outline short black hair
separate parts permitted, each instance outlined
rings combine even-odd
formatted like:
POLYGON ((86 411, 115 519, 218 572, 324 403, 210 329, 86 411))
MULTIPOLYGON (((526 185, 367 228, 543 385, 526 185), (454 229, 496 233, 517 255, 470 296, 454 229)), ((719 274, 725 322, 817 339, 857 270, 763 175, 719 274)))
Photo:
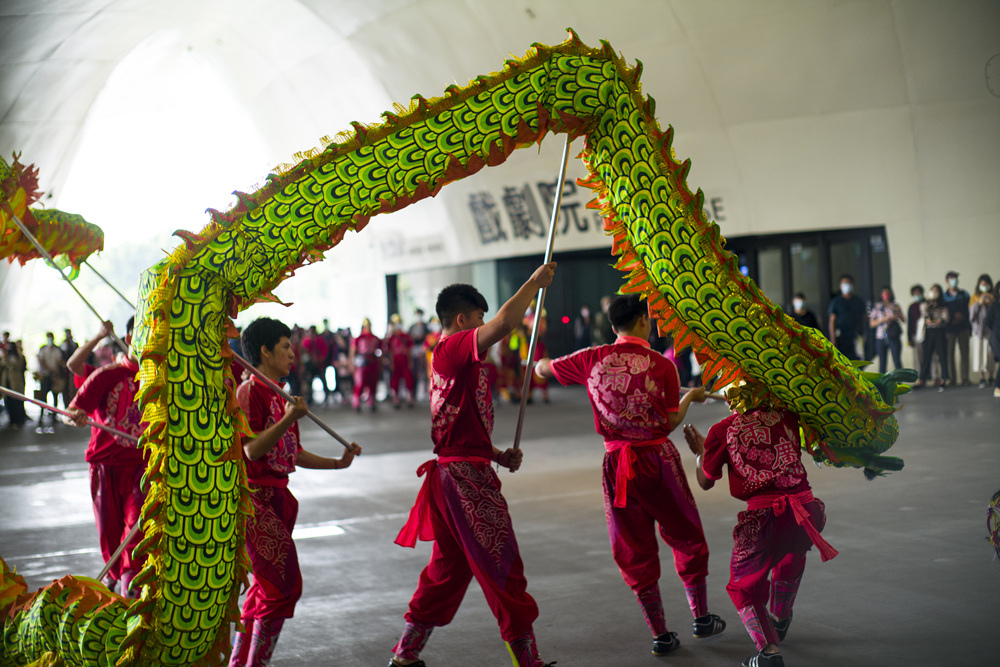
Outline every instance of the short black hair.
POLYGON ((459 283, 450 285, 441 290, 438 296, 435 309, 443 328, 450 328, 459 314, 466 313, 476 310, 488 311, 488 303, 481 293, 474 287, 468 284, 459 283))
POLYGON ((915 284, 911 286, 910 290, 910 294, 913 296, 914 292, 918 291, 922 294, 925 292, 924 287, 920 284, 915 284))
POLYGON ((255 367, 259 366, 261 362, 260 348, 263 346, 272 351, 282 337, 291 337, 291 331, 287 325, 276 319, 262 317, 255 320, 245 327, 240 337, 242 348, 249 362, 255 367))
POLYGON ((639 318, 643 315, 649 315, 646 301, 638 295, 634 294, 616 296, 608 307, 608 318, 616 331, 631 329, 639 318))
POLYGON ((133 314, 128 320, 126 324, 126 335, 132 335, 134 328, 135 317, 133 314))
POLYGON ((844 281, 845 279, 850 281, 853 285, 854 281, 854 277, 851 274, 845 273, 840 276, 838 283, 844 281))
POLYGON ((793 298, 797 298, 802 299, 804 302, 806 298, 804 293, 800 292, 796 292, 793 296, 793 298))

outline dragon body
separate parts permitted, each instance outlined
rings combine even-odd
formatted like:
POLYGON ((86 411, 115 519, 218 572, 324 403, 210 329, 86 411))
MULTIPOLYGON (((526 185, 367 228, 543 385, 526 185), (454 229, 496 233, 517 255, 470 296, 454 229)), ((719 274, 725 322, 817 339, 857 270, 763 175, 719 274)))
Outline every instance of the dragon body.
POLYGON ((395 211, 487 166, 499 165, 516 149, 532 145, 553 132, 585 137, 584 159, 591 175, 583 184, 596 191, 591 206, 601 209, 619 268, 628 275, 621 291, 645 294, 662 330, 672 333, 679 347, 691 345, 701 358, 705 375, 723 383, 751 379, 768 388, 771 399, 802 416, 808 449, 817 460, 878 470, 900 468, 901 461, 881 455, 897 437, 893 380, 862 375, 822 337, 798 326, 741 274, 716 225, 703 217, 701 191, 691 192, 685 182, 690 163, 677 161, 671 148, 672 130, 662 131, 639 84, 641 65, 630 67, 606 43, 598 50, 585 45, 572 36, 556 48, 534 45, 524 59, 509 60, 501 72, 477 78, 466 87, 450 86, 439 99, 414 98, 408 107, 385 113, 380 126, 353 124, 354 129, 276 169, 258 191, 238 194, 239 204, 227 212, 211 211, 212 222, 198 234, 179 232, 185 243, 143 275, 133 348, 140 358, 140 400, 149 427, 141 443, 148 453, 148 497, 141 516, 146 537, 138 548, 148 563, 133 584, 143 586, 140 600, 128 601, 95 593, 87 580, 64 579, 37 593, 6 597, 1 665, 23 665, 46 659, 69 665, 220 665, 229 651, 229 624, 238 620, 238 598, 248 567, 243 545, 243 519, 250 510, 240 440, 249 431, 223 378, 233 315, 258 300, 272 298, 270 291, 299 266, 318 260, 350 230, 360 231, 374 215, 395 211))

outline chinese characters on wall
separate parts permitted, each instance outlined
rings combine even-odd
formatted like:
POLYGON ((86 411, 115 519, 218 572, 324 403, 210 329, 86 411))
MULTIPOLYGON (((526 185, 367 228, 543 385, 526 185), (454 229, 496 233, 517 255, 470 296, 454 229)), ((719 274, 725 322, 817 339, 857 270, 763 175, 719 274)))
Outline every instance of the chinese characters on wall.
MULTIPOLYGON (((510 239, 525 240, 546 237, 549 216, 556 196, 557 181, 538 181, 533 186, 529 182, 518 186, 505 186, 499 200, 487 191, 476 191, 469 194, 467 204, 477 231, 480 245, 487 246, 510 239)), ((586 208, 586 204, 592 196, 589 190, 580 188, 573 179, 567 179, 562 183, 563 188, 557 234, 602 234, 603 222, 599 213, 595 210, 586 208)), ((725 221, 725 216, 722 197, 707 199, 704 213, 707 220, 725 221)))

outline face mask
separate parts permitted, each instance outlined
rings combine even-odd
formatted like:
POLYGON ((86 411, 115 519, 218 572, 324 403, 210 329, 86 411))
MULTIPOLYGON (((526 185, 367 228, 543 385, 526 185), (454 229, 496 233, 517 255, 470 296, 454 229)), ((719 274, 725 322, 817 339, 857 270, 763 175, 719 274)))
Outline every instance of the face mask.
POLYGON ((958 279, 956 278, 950 278, 948 281, 949 286, 952 288, 956 288, 958 284, 958 279))
POLYGON ((892 295, 888 292, 883 292, 881 295, 882 300, 886 302, 891 302, 892 300, 892 295))
POLYGON ((912 295, 915 302, 921 302, 924 300, 924 296, 921 294, 915 294, 913 295, 912 295))
POLYGON ((930 298, 933 300, 938 300, 941 296, 939 292, 933 290, 930 294, 930 298))
POLYGON ((804 307, 804 302, 800 299, 793 299, 792 303, 795 310, 800 310, 804 307))
POLYGON ((850 283, 842 283, 840 286, 841 291, 845 296, 851 294, 853 290, 853 285, 850 283))
POLYGON ((989 286, 985 284, 981 284, 979 287, 979 291, 982 293, 985 293, 989 291, 989 286))

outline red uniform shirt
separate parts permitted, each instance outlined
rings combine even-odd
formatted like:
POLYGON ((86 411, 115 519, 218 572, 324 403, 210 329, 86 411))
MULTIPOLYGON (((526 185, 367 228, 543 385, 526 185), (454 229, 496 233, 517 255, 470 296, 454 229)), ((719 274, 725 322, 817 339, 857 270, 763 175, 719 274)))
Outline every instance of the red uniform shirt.
POLYGON ((431 436, 434 443, 434 452, 440 456, 462 456, 479 455, 492 459, 491 436, 494 418, 492 397, 488 380, 488 371, 482 364, 478 354, 477 329, 458 332, 441 338, 434 349, 431 365, 429 394, 432 418, 431 436))
POLYGON ((321 365, 325 363, 328 356, 329 350, 327 342, 319 333, 314 336, 309 336, 303 339, 302 344, 314 364, 321 365))
POLYGON ((554 376, 562 385, 583 384, 586 388, 593 408, 596 430, 608 442, 639 442, 666 438, 670 432, 669 413, 677 412, 679 404, 679 378, 675 365, 664 356, 652 350, 646 340, 630 336, 619 336, 615 344, 586 348, 552 361, 550 366, 554 376))
MULTIPOLYGON (((125 356, 119 361, 102 367, 92 372, 79 389, 69 407, 84 410, 92 420, 137 437, 145 430, 146 424, 141 422, 141 409, 134 401, 138 388, 136 377, 139 365, 125 356)), ((85 458, 87 462, 93 463, 133 465, 144 462, 143 454, 136 443, 93 427, 85 458)))
POLYGON ((414 343, 410 335, 404 332, 397 332, 386 338, 386 347, 388 353, 394 361, 404 359, 408 360, 410 356, 414 343))
POLYGON ((728 463, 730 491, 735 498, 744 500, 761 493, 796 494, 810 489, 802 462, 798 421, 796 415, 790 412, 759 409, 742 414, 734 414, 713 426, 706 437, 703 470, 708 479, 721 480, 723 466, 728 463))
MULTIPOLYGON (((276 444, 263 456, 254 461, 246 460, 248 480, 263 486, 287 487, 289 474, 294 471, 298 453, 302 450, 297 421, 281 436, 276 444)), ((257 434, 279 421, 285 413, 286 399, 254 376, 237 387, 237 400, 247 418, 250 428, 257 434)))

